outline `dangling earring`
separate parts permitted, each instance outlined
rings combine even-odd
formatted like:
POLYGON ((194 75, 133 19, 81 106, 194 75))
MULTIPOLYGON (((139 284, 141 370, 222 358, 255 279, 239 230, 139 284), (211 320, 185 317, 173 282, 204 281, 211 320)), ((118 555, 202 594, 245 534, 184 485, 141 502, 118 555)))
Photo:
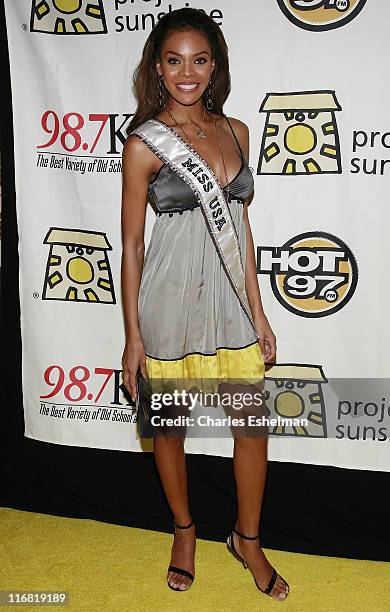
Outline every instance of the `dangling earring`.
POLYGON ((214 93, 213 91, 211 78, 210 76, 209 84, 209 88, 207 93, 206 108, 210 111, 213 107, 214 103, 213 101, 214 93))
POLYGON ((159 74, 158 77, 158 91, 159 105, 161 109, 164 105, 163 94, 163 79, 162 75, 159 74))

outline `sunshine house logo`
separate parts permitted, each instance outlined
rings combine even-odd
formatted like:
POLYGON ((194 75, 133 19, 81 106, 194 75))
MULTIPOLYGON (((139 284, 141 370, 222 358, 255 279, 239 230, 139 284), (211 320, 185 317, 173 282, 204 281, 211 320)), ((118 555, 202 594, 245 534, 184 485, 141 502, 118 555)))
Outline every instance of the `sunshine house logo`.
POLYGON ((107 28, 103 4, 103 0, 33 0, 31 13, 30 28, 31 32, 38 32, 65 35, 69 34, 73 35, 78 34, 94 34, 107 33, 107 28))
POLYGON ((270 435, 279 436, 318 437, 323 438, 327 437, 327 425, 325 401, 323 387, 327 380, 321 366, 306 364, 278 364, 270 367, 265 376, 265 395, 268 414, 269 418, 277 420, 279 416, 283 421, 271 426, 269 430, 270 435), (303 423, 295 424, 294 419, 300 419, 303 423))
POLYGON ((266 113, 266 120, 262 140, 257 171, 257 174, 301 175, 333 173, 341 173, 341 159, 339 138, 336 120, 336 112, 341 110, 334 91, 328 90, 317 91, 274 93, 267 93, 258 111, 266 113))
POLYGON ((305 317, 322 317, 335 313, 348 303, 356 289, 358 276, 358 267, 354 256, 349 247, 337 237, 328 233, 315 231, 300 234, 290 239, 281 247, 257 246, 257 273, 269 275, 273 292, 279 303, 292 313, 305 317))
POLYGON ((366 3, 366 0, 277 0, 282 11, 289 20, 297 26, 310 31, 325 31, 340 27, 348 23, 358 15, 366 3))
POLYGON ((116 304, 115 296, 112 276, 107 251, 112 250, 105 233, 74 229, 57 228, 51 227, 43 242, 50 246, 46 269, 42 299, 47 300, 56 300, 116 304))

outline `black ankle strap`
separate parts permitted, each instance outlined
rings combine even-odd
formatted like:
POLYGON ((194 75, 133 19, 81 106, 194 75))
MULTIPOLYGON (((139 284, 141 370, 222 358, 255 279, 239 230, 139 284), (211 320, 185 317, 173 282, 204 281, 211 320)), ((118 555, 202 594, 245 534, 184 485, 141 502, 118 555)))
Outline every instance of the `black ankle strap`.
POLYGON ((258 538, 259 538, 259 534, 255 536, 247 536, 241 533, 234 528, 233 531, 240 537, 247 540, 254 540, 258 538))
POLYGON ((185 529, 189 528, 194 524, 194 520, 193 520, 187 525, 177 525, 179 524, 175 523, 175 521, 173 522, 174 526, 181 529, 185 529))

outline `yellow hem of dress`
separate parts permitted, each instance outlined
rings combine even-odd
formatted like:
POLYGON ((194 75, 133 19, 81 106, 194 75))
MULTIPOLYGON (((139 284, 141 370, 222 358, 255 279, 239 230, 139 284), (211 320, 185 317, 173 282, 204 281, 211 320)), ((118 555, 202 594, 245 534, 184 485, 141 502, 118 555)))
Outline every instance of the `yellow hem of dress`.
POLYGON ((178 380, 182 388, 186 388, 183 382, 190 381, 190 385, 202 386, 203 390, 211 390, 216 391, 219 384, 231 381, 252 384, 263 379, 266 371, 259 344, 257 341, 247 347, 235 349, 221 348, 217 349, 216 354, 210 355, 191 353, 178 360, 161 360, 146 356, 147 375, 150 381, 166 380, 173 381, 178 380))

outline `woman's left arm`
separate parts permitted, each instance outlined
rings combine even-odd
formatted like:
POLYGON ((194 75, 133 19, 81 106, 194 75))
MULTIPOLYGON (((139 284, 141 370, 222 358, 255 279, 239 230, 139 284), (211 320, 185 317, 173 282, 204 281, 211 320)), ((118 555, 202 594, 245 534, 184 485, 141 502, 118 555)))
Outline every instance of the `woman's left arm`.
MULTIPOLYGON (((259 342, 264 361, 267 362, 274 362, 276 355, 276 338, 273 332, 263 309, 258 281, 255 254, 254 243, 248 215, 248 203, 246 200, 243 205, 244 207, 243 216, 246 228, 246 250, 245 283, 248 300, 257 332, 260 335, 259 342)), ((247 125, 241 121, 235 120, 234 125, 235 132, 239 141, 244 154, 247 160, 249 159, 249 131, 247 125)))

